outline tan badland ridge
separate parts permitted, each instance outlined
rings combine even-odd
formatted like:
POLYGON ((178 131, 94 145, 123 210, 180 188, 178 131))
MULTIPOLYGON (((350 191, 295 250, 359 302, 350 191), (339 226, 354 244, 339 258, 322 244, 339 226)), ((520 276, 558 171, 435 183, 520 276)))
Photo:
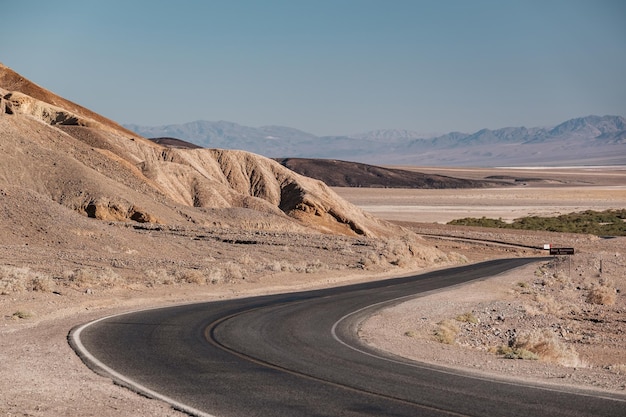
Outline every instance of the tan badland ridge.
MULTIPOLYGON (((297 174, 268 158, 242 151, 210 149, 172 149, 156 144, 125 129, 116 123, 57 95, 31 82, 0 63, 0 150, 2 157, 0 168, 0 186, 5 203, 12 198, 33 196, 41 207, 26 221, 27 212, 15 213, 5 207, 6 215, 2 217, 3 236, 13 243, 24 234, 38 233, 42 228, 41 212, 53 212, 67 208, 84 216, 107 221, 169 225, 249 227, 286 232, 319 233, 380 238, 410 233, 370 215, 342 199, 323 183, 297 174), (16 230, 15 220, 21 215, 20 230, 16 230)), ((440 258, 441 253, 425 246, 426 258, 440 258)))

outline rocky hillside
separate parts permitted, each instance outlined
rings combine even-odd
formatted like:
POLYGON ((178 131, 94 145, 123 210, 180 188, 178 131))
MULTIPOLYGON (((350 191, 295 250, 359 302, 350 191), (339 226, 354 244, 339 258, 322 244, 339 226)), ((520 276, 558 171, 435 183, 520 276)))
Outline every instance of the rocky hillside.
POLYGON ((282 230, 311 230, 348 235, 378 236, 387 234, 390 226, 368 215, 340 198, 323 183, 297 174, 270 159, 243 151, 168 148, 152 142, 123 128, 116 123, 62 98, 25 79, 5 66, 0 66, 0 150, 3 156, 0 166, 0 188, 6 195, 29 192, 38 195, 38 204, 60 205, 88 217, 104 220, 162 224, 223 224, 224 210, 236 209, 258 218, 257 223, 282 230))

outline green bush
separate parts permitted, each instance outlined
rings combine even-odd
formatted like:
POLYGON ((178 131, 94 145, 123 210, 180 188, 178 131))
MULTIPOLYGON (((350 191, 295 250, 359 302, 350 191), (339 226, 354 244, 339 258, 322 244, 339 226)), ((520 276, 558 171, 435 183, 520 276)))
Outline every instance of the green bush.
POLYGON ((511 223, 507 223, 499 219, 490 219, 485 217, 479 218, 466 218, 454 220, 448 223, 449 225, 487 227, 559 232, 592 234, 600 236, 626 236, 626 209, 608 210, 601 212, 591 210, 575 213, 566 214, 555 217, 548 217, 532 216, 516 219, 511 223))

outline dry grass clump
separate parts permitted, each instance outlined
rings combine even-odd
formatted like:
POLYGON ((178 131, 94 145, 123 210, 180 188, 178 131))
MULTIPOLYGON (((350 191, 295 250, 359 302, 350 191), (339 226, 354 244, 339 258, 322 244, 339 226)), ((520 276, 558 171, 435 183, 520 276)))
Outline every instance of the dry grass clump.
POLYGON ((197 284, 199 285, 206 284, 207 281, 205 275, 201 270, 195 269, 190 269, 187 268, 176 271, 175 276, 176 281, 178 282, 192 284, 197 284))
POLYGON ((11 318, 16 320, 19 319, 27 319, 32 317, 32 313, 26 311, 20 310, 18 310, 12 314, 11 318))
POLYGON ((455 320, 459 321, 459 322, 475 324, 479 323, 479 319, 478 318, 474 316, 474 314, 470 312, 466 312, 455 317, 455 320))
POLYGON ((330 266, 318 260, 311 262, 292 263, 284 260, 282 261, 273 261, 266 264, 261 264, 259 268, 260 273, 264 270, 274 272, 288 272, 303 273, 307 274, 325 271, 331 269, 330 266))
POLYGON ((441 343, 448 344, 453 344, 457 335, 459 331, 458 327, 453 320, 446 319, 436 324, 439 326, 433 331, 434 338, 441 343))
POLYGON ((146 280, 146 286, 165 285, 172 285, 175 281, 169 274, 166 269, 162 268, 158 268, 156 269, 152 269, 144 271, 144 277, 146 280))
POLYGON ((616 290, 612 287, 608 285, 608 282, 601 282, 600 284, 596 284, 592 285, 588 292, 585 300, 587 303, 607 306, 614 305, 616 301, 616 290))
POLYGON ((54 281, 48 275, 34 271, 27 267, 19 267, 3 265, 0 268, 0 294, 6 295, 11 293, 28 291, 51 292, 54 287, 54 281))
POLYGON ((97 287, 109 289, 124 286, 126 283, 124 279, 112 269, 107 267, 99 269, 93 268, 83 268, 65 272, 65 277, 70 283, 79 288, 97 287))
POLYGON ((143 274, 141 282, 150 287, 165 285, 180 285, 184 284, 201 285, 212 285, 238 282, 254 276, 261 276, 268 273, 292 272, 306 274, 324 271, 330 269, 328 265, 318 260, 307 262, 293 263, 287 260, 271 260, 267 261, 256 259, 248 255, 244 255, 238 260, 221 263, 212 259, 206 260, 212 264, 204 267, 186 268, 158 268, 146 270, 143 274))
POLYGON ((233 262, 229 262, 216 266, 204 269, 190 268, 175 269, 169 271, 164 268, 159 268, 147 270, 144 274, 147 286, 172 285, 188 284, 197 285, 218 284, 235 282, 244 279, 247 273, 245 268, 240 264, 233 262))
POLYGON ((412 266, 421 266, 434 263, 438 264, 448 262, 449 258, 438 251, 423 246, 411 236, 406 235, 379 241, 374 244, 374 248, 363 255, 359 263, 360 267, 364 269, 380 265, 385 265, 387 264, 404 268, 412 266))
MULTIPOLYGON (((533 298, 537 305, 538 310, 542 313, 554 315, 559 315, 564 309, 563 304, 556 299, 552 295, 548 294, 535 294, 533 298)), ((530 307, 527 311, 533 311, 530 307)))
POLYGON ((535 360, 539 360, 539 356, 535 353, 530 351, 523 348, 516 348, 508 346, 501 346, 497 348, 496 353, 503 356, 504 358, 509 359, 535 360))
POLYGON ((510 358, 531 359, 537 359, 570 367, 580 367, 585 365, 575 350, 567 346, 559 340, 556 334, 549 330, 546 329, 542 330, 535 330, 521 334, 511 341, 509 347, 500 348, 499 352, 510 358), (529 352, 537 356, 537 358, 531 356, 524 352, 529 352))

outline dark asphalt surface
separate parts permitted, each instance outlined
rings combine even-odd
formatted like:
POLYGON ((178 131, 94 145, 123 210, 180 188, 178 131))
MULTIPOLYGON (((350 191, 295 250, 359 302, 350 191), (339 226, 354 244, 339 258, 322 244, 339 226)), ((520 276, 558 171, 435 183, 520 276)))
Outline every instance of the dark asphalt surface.
POLYGON ((606 395, 599 397, 583 390, 550 389, 502 381, 494 381, 414 362, 375 350, 362 344, 355 335, 359 322, 378 308, 399 302, 401 298, 493 275, 540 259, 518 259, 492 261, 409 277, 321 290, 188 305, 138 312, 108 318, 74 331, 69 340, 77 339, 88 354, 79 353, 91 368, 98 368, 89 354, 106 367, 149 390, 210 415, 225 416, 516 416, 626 416, 626 397, 606 395))

